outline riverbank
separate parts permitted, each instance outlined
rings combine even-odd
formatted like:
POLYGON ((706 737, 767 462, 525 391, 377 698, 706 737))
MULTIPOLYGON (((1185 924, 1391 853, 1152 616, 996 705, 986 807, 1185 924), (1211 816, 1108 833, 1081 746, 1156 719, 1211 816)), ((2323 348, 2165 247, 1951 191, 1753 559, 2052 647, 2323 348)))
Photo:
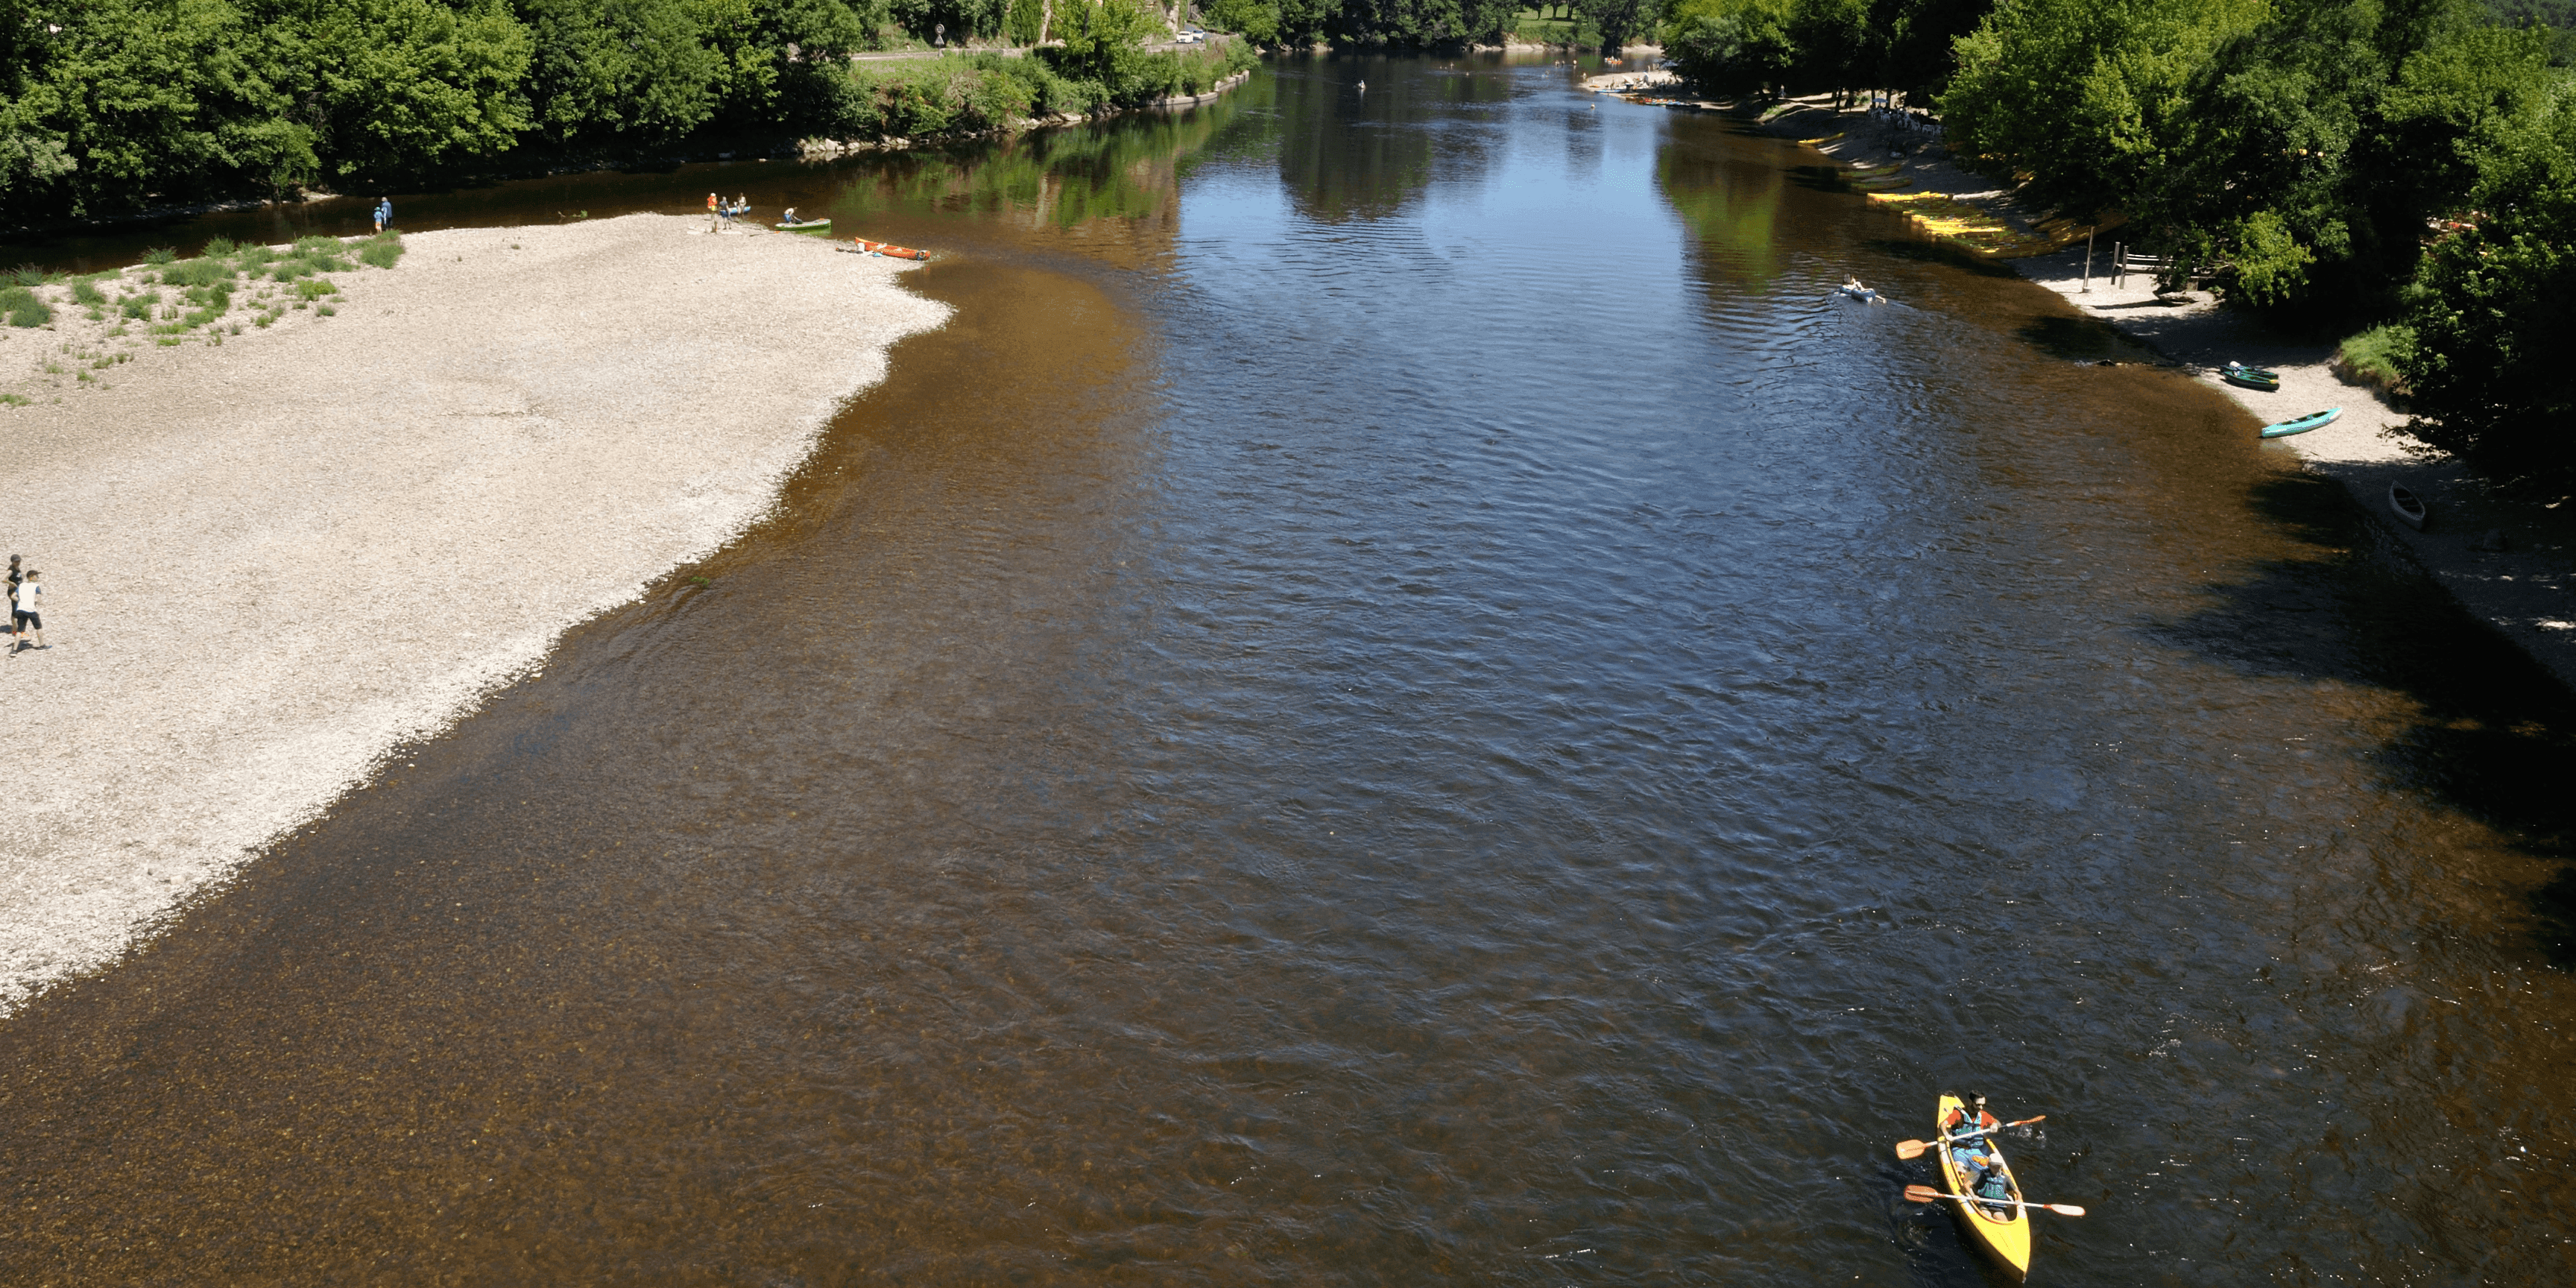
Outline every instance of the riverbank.
MULTIPOLYGON (((2118 224, 2086 225, 2022 207, 2009 187, 1956 166, 1941 143, 1936 123, 1915 113, 1832 107, 1828 95, 1767 104, 1753 120, 1765 132, 1790 138, 1843 165, 1871 201, 1898 209, 1932 235, 2005 263, 2189 375, 2222 391, 2248 410, 2251 428, 2332 407, 2343 408, 2337 423, 2276 442, 2311 471, 2342 484, 2357 505, 2469 611, 2576 689, 2576 498, 2528 495, 2403 432, 2410 417, 2372 387, 2344 380, 2334 369, 2335 344, 2280 336, 2200 291, 2158 293, 2151 275, 2113 276, 2118 224), (2229 360, 2272 369, 2282 376, 2277 393, 2228 386, 2217 373, 2229 360), (2390 486, 2401 485, 2429 504, 2429 519, 2420 531, 2396 519, 2390 486), (2087 273, 2087 232, 2094 233, 2087 273)), ((1694 109, 1744 111, 1733 103, 1665 101, 1694 109)))
POLYGON ((2098 248, 2090 283, 2082 247, 2009 261, 2024 275, 2062 296, 2076 311, 2104 322, 2247 408, 2250 429, 2335 406, 2343 409, 2334 425, 2276 441, 2273 450, 2292 452, 2306 469, 2342 484, 2359 507, 2464 607, 2576 689, 2576 501, 2513 488, 2403 432, 2410 418, 2373 388, 2346 381, 2333 370, 2334 344, 2281 337, 2201 292, 2158 295, 2149 276, 2132 272, 2123 285, 2103 274, 2108 248, 2098 248), (2228 386, 2217 374, 2229 360, 2272 369, 2282 377, 2277 393, 2228 386), (2390 486, 2401 485, 2427 503, 2428 519, 2420 532, 2397 519, 2390 502, 2390 486))
MULTIPOLYGON (((396 269, 343 275, 335 317, 296 313, 277 326, 134 351, 89 388, 7 364, 34 404, 0 409, 10 465, 0 491, 10 548, 45 573, 49 649, 0 660, 0 689, 13 715, 13 827, 0 852, 0 1012, 63 977, 99 968, 270 839, 318 814, 402 743, 433 733, 542 659, 561 631, 724 544, 762 514, 838 405, 885 374, 887 347, 948 313, 896 284, 904 264, 789 235, 710 237, 700 218, 642 215, 566 225, 415 234, 396 269)), ((20 330, 5 345, 59 345, 58 332, 20 330)))

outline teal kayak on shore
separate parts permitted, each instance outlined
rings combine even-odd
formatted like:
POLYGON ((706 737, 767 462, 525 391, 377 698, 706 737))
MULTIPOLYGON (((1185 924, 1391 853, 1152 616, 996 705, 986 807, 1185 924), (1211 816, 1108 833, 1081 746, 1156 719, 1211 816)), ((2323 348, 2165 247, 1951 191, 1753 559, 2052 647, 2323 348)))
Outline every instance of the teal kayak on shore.
POLYGON ((2307 432, 2329 424, 2339 417, 2342 409, 2337 407, 2292 420, 2265 426, 2259 433, 2262 438, 2269 439, 2289 436, 2307 432))
POLYGON ((821 218, 790 223, 784 222, 773 225, 778 231, 798 232, 823 230, 831 227, 831 219, 821 218))

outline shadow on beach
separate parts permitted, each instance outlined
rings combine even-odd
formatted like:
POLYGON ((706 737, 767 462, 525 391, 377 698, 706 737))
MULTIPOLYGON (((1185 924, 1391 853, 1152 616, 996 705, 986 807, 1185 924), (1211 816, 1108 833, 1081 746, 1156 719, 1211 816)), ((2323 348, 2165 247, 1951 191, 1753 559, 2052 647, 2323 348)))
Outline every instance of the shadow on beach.
POLYGON ((2511 847, 2557 869, 2555 876, 2526 895, 2535 943, 2553 966, 2576 969, 2576 794, 2576 697, 2538 661, 2464 610, 2390 535, 2358 511, 2341 483, 2314 473, 2295 471, 2257 485, 2250 502, 2285 535, 2316 550, 2315 560, 2267 560, 2249 578, 2206 588, 2219 602, 2199 612, 2147 629, 2150 637, 2243 672, 2398 691, 2416 710, 2375 752, 2381 774, 2398 790, 2421 794, 2496 831, 2511 847))

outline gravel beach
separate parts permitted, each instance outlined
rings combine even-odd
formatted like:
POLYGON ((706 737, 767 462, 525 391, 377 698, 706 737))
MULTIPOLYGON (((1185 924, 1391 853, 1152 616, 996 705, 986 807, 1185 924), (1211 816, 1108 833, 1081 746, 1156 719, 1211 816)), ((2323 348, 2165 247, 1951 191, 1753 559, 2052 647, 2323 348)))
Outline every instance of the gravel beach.
POLYGON ((943 322, 948 310, 897 285, 904 264, 785 234, 708 235, 703 218, 641 215, 571 225, 419 233, 397 267, 343 274, 334 316, 306 310, 222 341, 140 346, 88 386, 29 363, 85 324, 12 332, 0 345, 0 380, 34 403, 0 408, 0 539, 44 574, 48 648, 0 659, 14 758, 7 839, 0 841, 0 1015, 55 981, 108 964, 187 900, 363 781, 388 750, 450 724, 497 684, 534 666, 572 623, 632 598, 656 576, 715 551, 763 513, 839 404, 882 377, 892 342, 943 322))

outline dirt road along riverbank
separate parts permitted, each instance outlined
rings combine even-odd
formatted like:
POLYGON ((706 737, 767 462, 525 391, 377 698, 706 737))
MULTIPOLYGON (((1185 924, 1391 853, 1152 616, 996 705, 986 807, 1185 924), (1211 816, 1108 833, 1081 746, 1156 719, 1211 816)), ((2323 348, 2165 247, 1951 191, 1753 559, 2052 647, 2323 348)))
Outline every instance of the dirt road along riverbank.
MULTIPOLYGON (((0 700, 11 713, 11 823, 0 840, 0 1014, 54 981, 105 965, 190 897, 361 782, 391 749, 448 724, 496 684, 539 663, 560 631, 722 545, 764 512, 838 404, 883 376, 887 346, 948 314, 896 284, 904 264, 786 235, 706 236, 703 218, 640 215, 564 226, 446 231, 413 236, 399 266, 345 275, 335 315, 174 346, 145 346, 94 384, 38 390, 35 404, 0 409, 0 535, 45 574, 49 649, 0 660, 0 700)), ((18 331, 11 344, 41 344, 54 333, 18 331)))

